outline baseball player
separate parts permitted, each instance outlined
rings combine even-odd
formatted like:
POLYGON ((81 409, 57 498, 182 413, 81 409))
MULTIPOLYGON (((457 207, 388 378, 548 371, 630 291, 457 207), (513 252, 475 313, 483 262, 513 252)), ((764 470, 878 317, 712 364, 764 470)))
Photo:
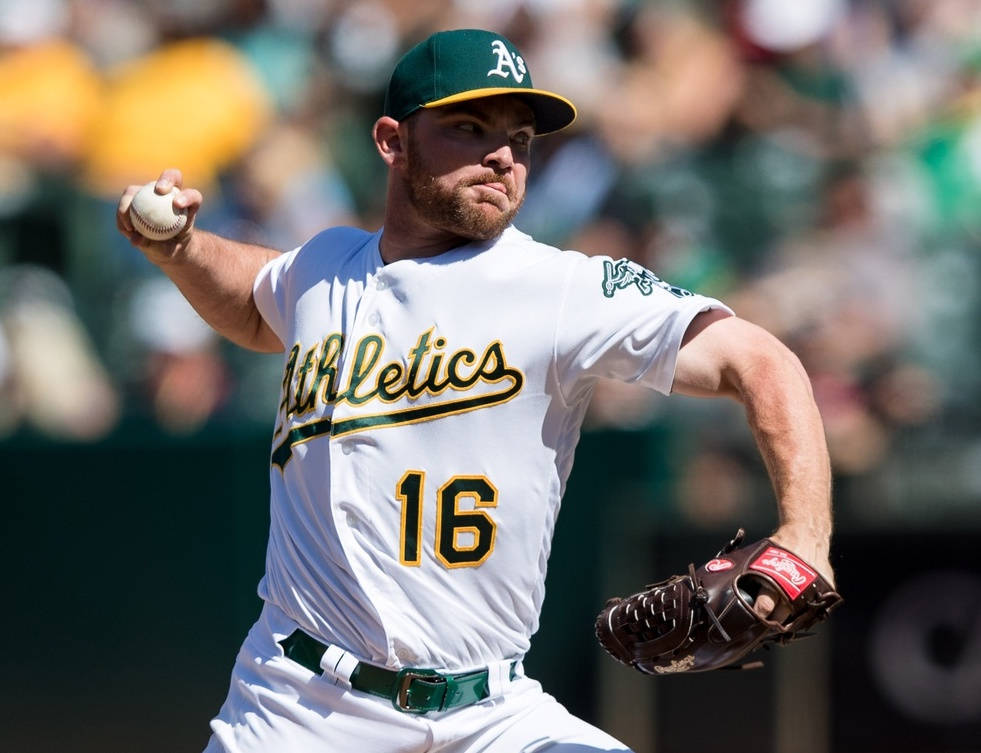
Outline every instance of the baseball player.
MULTIPOLYGON (((396 66, 372 138, 389 171, 384 227, 374 232, 347 227, 330 228, 288 254, 238 243, 195 229, 193 221, 171 241, 151 242, 135 233, 126 213, 136 185, 126 190, 118 206, 118 228, 172 279, 207 322, 234 342, 257 351, 283 352, 283 377, 270 453, 271 519, 265 573, 258 588, 265 606, 237 656, 226 701, 213 721, 208 751, 407 753, 414 752, 623 751, 627 747, 568 712, 523 671, 522 658, 537 627, 552 533, 590 393, 600 376, 640 383, 660 392, 731 396, 743 402, 774 484, 782 524, 773 536, 829 574, 830 474, 821 423, 801 365, 775 338, 735 316, 720 302, 673 287, 634 262, 559 250, 536 242, 511 224, 524 196, 533 139, 569 125, 577 114, 568 99, 533 86, 527 64, 510 40, 486 30, 454 30, 435 34, 409 51, 396 66)), ((194 216, 203 199, 199 191, 181 186, 181 172, 167 169, 156 182, 159 194, 179 186, 175 205, 194 216)))

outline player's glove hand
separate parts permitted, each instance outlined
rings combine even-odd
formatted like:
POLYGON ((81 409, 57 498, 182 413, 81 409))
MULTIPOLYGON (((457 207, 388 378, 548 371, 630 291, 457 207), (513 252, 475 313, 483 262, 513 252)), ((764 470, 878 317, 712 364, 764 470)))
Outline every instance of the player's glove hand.
POLYGON ((774 642, 785 644, 806 635, 805 631, 824 618, 843 601, 840 595, 811 565, 767 538, 740 548, 744 533, 741 528, 734 539, 714 558, 697 569, 691 563, 686 574, 673 576, 625 599, 610 599, 596 618, 596 634, 600 643, 614 658, 647 674, 707 671, 724 667, 739 668, 736 663, 760 646, 774 642), (768 616, 761 616, 753 609, 756 596, 768 593, 776 605, 768 616))

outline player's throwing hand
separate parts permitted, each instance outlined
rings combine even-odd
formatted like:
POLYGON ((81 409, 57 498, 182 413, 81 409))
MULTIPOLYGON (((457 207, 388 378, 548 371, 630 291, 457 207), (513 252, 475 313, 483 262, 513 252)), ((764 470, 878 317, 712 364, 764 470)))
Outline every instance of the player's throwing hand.
POLYGON ((183 176, 178 169, 168 169, 163 171, 156 181, 154 189, 157 195, 165 196, 173 192, 172 210, 175 217, 180 213, 187 217, 180 230, 170 238, 159 240, 152 239, 147 235, 154 235, 152 225, 144 225, 142 233, 138 227, 139 214, 135 219, 131 210, 136 209, 133 201, 144 185, 129 185, 123 193, 117 206, 116 221, 118 229, 133 245, 137 247, 155 264, 165 263, 185 246, 194 229, 194 219, 203 201, 203 196, 197 189, 183 189, 183 176))

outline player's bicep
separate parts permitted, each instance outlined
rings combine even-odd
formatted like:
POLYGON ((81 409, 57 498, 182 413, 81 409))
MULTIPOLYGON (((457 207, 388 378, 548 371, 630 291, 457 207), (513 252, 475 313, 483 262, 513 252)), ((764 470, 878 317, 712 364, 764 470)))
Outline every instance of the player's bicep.
POLYGON ((691 321, 685 333, 677 358, 672 386, 673 393, 704 397, 721 396, 735 396, 736 392, 730 376, 732 365, 738 357, 738 351, 746 348, 749 343, 744 339, 755 327, 724 310, 714 309, 699 313, 691 321))

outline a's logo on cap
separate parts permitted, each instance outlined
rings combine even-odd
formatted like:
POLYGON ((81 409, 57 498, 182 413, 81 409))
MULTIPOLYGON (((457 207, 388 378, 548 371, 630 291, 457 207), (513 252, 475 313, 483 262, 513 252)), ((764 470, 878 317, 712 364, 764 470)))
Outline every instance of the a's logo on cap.
POLYGON ((496 75, 506 79, 510 74, 517 83, 522 83, 527 71, 525 63, 523 59, 520 55, 513 55, 502 40, 498 39, 491 44, 492 52, 496 54, 498 59, 496 67, 487 72, 487 76, 496 75))

